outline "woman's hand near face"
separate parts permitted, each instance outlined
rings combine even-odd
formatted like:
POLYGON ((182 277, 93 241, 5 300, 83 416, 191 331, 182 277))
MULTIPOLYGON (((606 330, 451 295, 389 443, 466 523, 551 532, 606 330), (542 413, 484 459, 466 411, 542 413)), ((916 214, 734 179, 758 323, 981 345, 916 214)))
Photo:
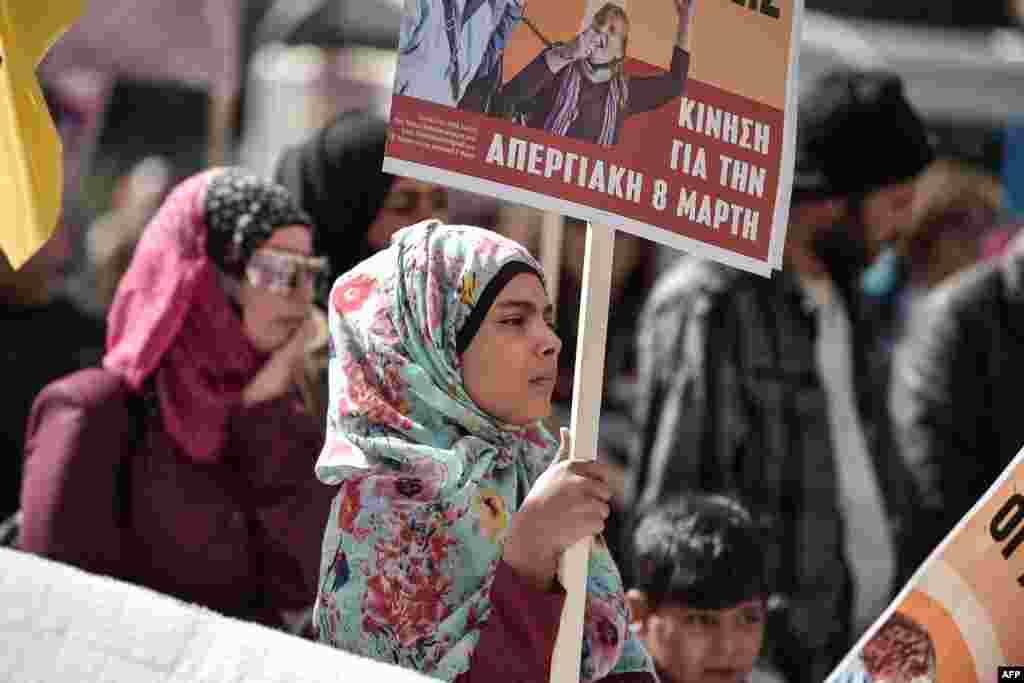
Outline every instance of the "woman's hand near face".
POLYGON ((243 401, 247 406, 283 396, 301 381, 307 348, 318 332, 316 321, 311 316, 301 325, 296 330, 288 341, 274 352, 243 392, 243 401))
POLYGON ((609 503, 614 493, 608 483, 610 476, 607 465, 596 462, 571 461, 565 458, 568 448, 568 431, 563 429, 559 456, 536 481, 519 511, 514 514, 510 534, 506 541, 503 557, 507 564, 542 590, 549 589, 554 579, 561 554, 578 541, 602 533, 610 511, 609 503))
POLYGON ((606 38, 603 34, 591 27, 589 27, 577 36, 570 45, 572 49, 572 57, 576 60, 581 60, 590 57, 593 52, 606 38))
POLYGON ((603 39, 603 35, 592 28, 588 28, 579 34, 570 42, 556 47, 548 51, 545 56, 548 67, 554 73, 559 73, 562 69, 576 61, 587 59, 603 39))

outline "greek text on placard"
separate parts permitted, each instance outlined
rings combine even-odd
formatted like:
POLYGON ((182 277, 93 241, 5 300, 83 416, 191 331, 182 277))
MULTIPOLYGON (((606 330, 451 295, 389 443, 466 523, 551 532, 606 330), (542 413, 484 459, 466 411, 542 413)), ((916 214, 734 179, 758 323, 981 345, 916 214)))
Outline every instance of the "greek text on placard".
POLYGON ((399 142, 466 159, 475 157, 478 129, 457 121, 447 121, 421 114, 416 120, 396 119, 393 127, 398 131, 394 134, 399 142))
MULTIPOLYGON (((990 535, 998 543, 1008 542, 1002 547, 1001 552, 1004 558, 1009 561, 1019 546, 1024 540, 1024 527, 1020 526, 1024 518, 1024 495, 1014 493, 994 516, 990 525, 990 535)), ((1024 587, 1024 574, 1018 578, 1018 584, 1024 587)))

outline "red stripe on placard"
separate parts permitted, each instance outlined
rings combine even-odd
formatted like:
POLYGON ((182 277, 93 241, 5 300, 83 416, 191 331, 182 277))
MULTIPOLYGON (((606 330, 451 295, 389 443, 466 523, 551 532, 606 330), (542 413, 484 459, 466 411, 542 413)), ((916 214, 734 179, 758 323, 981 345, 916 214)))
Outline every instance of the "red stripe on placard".
POLYGON ((514 124, 509 121, 461 111, 404 96, 394 96, 387 156, 487 180, 601 210, 763 261, 768 258, 783 143, 783 112, 696 81, 689 81, 685 97, 695 104, 688 128, 681 125, 681 99, 676 99, 655 111, 631 117, 624 125, 618 145, 606 148, 514 124), (729 141, 714 124, 731 116, 738 125, 735 142, 729 141), (502 163, 488 162, 488 154, 497 137, 501 137, 502 163), (757 127, 768 132, 767 153, 754 149, 757 127), (660 210, 655 203, 658 181, 664 183, 666 205, 660 210), (525 155, 510 167, 510 141, 517 140, 516 151, 525 155), (603 167, 604 184, 592 175, 599 164, 603 167), (570 155, 575 155, 572 172, 567 178, 565 168, 570 155), (639 192, 627 197, 630 176, 639 192), (697 159, 703 154, 705 178, 699 173, 697 159), (756 219, 756 235, 743 229, 756 219), (587 170, 581 181, 581 159, 586 159, 587 170), (621 178, 620 184, 606 182, 615 175, 621 178), (679 201, 684 191, 693 204, 679 201), (752 177, 764 178, 762 184, 750 183, 752 177), (721 181, 723 165, 730 171, 721 181))

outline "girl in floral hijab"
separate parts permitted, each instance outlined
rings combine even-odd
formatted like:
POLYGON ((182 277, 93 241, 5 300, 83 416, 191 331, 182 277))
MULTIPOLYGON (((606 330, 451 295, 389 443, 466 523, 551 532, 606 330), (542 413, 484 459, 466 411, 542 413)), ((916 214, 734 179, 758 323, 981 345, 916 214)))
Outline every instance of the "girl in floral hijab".
MULTIPOLYGON (((601 464, 555 461, 557 445, 539 421, 549 409, 560 343, 549 326, 550 311, 539 265, 521 245, 482 229, 427 221, 399 231, 390 246, 342 276, 332 288, 329 310, 331 349, 328 436, 315 471, 322 481, 339 487, 326 527, 316 617, 322 640, 343 649, 449 681, 546 680, 565 595, 554 579, 554 566, 562 549, 602 529, 610 494, 601 464)), ((630 633, 620 576, 605 546, 599 543, 591 554, 581 680, 651 681, 652 666, 644 649, 630 633)))

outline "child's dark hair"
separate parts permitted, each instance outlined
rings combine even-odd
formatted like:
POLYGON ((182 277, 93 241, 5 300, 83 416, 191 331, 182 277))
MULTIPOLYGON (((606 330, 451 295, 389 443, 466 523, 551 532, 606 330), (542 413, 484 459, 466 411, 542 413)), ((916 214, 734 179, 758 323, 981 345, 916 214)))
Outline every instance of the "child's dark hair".
POLYGON ((644 592, 653 607, 668 604, 679 604, 698 609, 727 609, 746 601, 770 596, 764 554, 757 527, 748 512, 739 502, 721 495, 691 494, 651 508, 637 517, 632 533, 628 560, 632 587, 644 592))

